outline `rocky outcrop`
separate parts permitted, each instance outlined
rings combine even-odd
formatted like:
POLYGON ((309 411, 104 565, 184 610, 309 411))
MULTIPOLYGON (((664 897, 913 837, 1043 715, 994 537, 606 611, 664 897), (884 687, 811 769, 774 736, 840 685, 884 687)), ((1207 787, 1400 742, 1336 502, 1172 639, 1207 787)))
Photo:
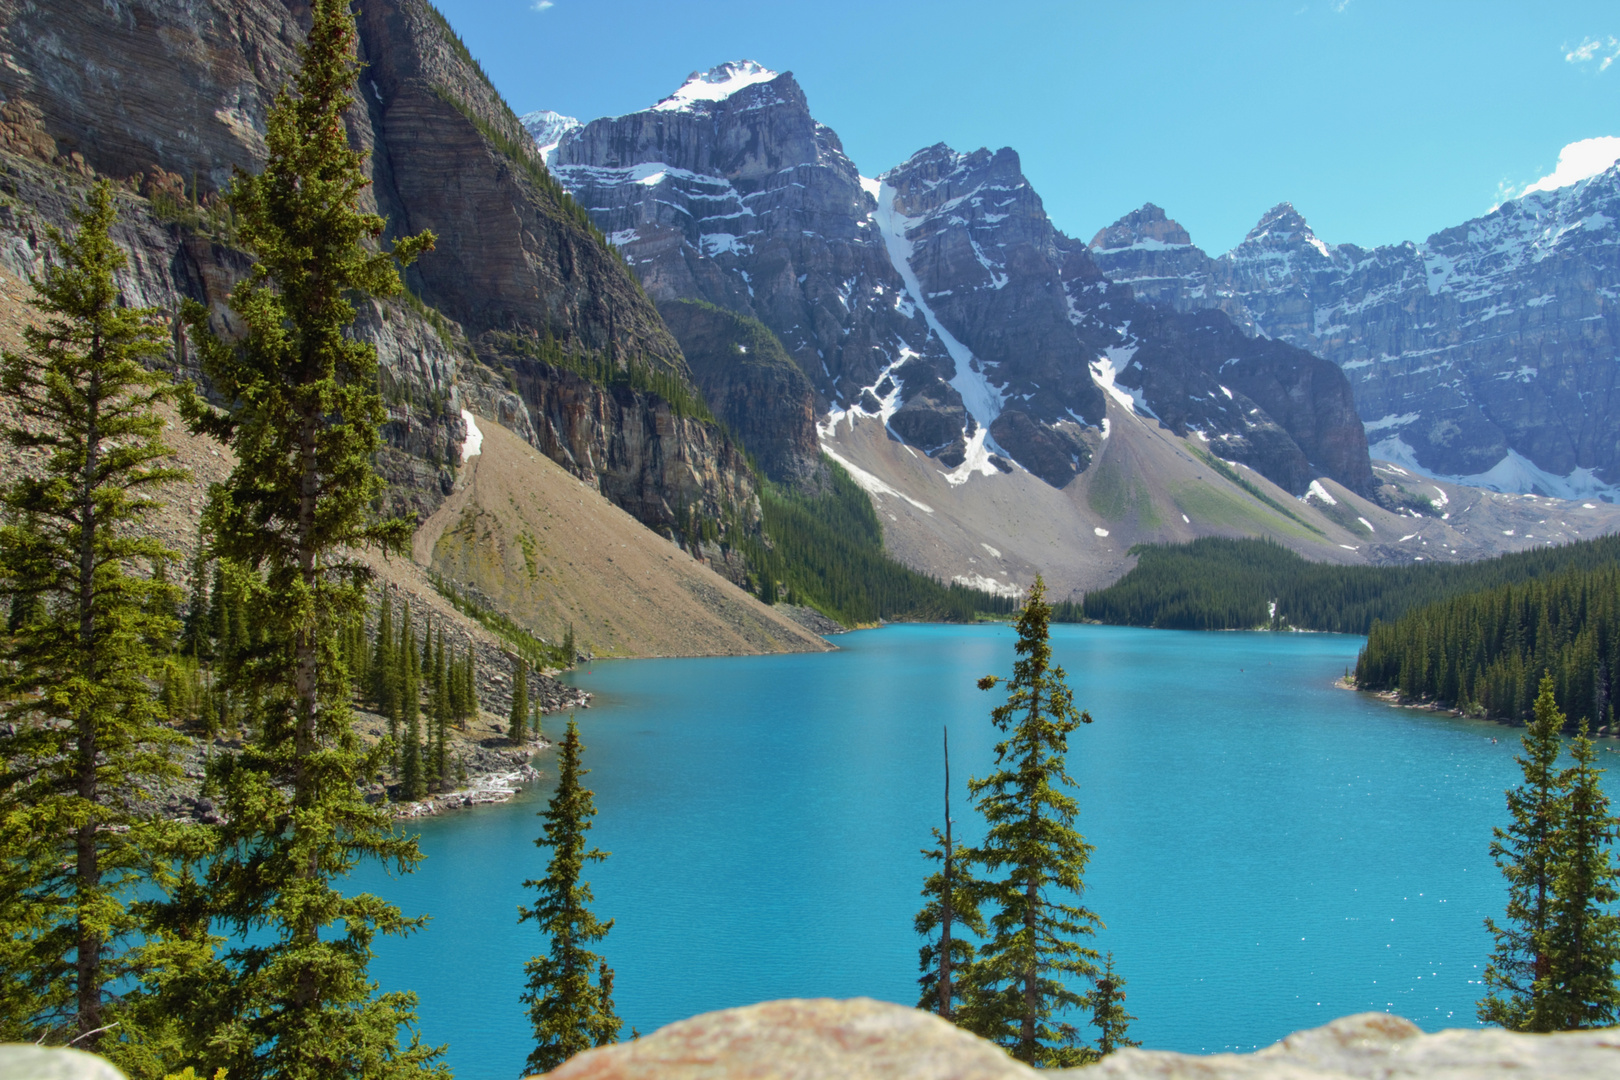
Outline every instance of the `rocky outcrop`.
MULTIPOLYGON (((598 120, 562 133, 551 159, 558 175, 623 251, 659 303, 695 298, 754 317, 773 332, 830 409, 879 417, 894 436, 932 456, 959 481, 974 473, 995 476, 1014 461, 1055 487, 1067 485, 1090 461, 1083 429, 1100 438, 1108 383, 1140 394, 1149 413, 1159 409, 1156 385, 1123 368, 1099 374, 1092 367, 1134 349, 1183 395, 1164 406, 1181 435, 1193 428, 1229 437, 1229 453, 1300 493, 1314 475, 1329 475, 1360 491, 1370 483, 1365 454, 1354 460, 1359 431, 1340 374, 1297 352, 1266 354, 1237 332, 1220 335, 1225 360, 1255 354, 1255 390, 1240 412, 1207 398, 1221 393, 1189 331, 1154 340, 1158 328, 1176 329, 1106 280, 1085 247, 1054 229, 1012 150, 962 152, 931 146, 875 180, 859 177, 832 131, 815 122, 794 78, 743 61, 694 76, 672 97, 642 112, 598 120), (1189 394, 1203 394, 1209 406, 1194 415, 1179 404, 1189 394), (1291 358, 1306 366, 1296 374, 1280 370, 1291 358)), ((559 126, 537 120, 533 129, 548 139, 559 126)), ((1179 240, 1177 229, 1163 225, 1164 242, 1179 240)))
POLYGON ((1138 296, 1188 311, 1216 308, 1241 325, 1333 360, 1352 381, 1360 416, 1378 456, 1472 484, 1572 498, 1595 495, 1615 498, 1620 480, 1620 442, 1612 435, 1620 422, 1620 307, 1620 165, 1568 187, 1529 194, 1421 242, 1371 248, 1322 242, 1292 205, 1284 203, 1267 212, 1239 246, 1213 259, 1187 241, 1172 243, 1162 211, 1148 205, 1097 234, 1091 253, 1113 280, 1129 284, 1138 296))
POLYGON ((1031 1080, 1040 1075, 1128 1080, 1384 1080, 1453 1077, 1475 1080, 1529 1076, 1554 1080, 1593 1080, 1610 1077, 1620 1065, 1620 1029, 1541 1035, 1513 1034, 1499 1030, 1450 1030, 1427 1035, 1409 1021, 1383 1013, 1364 1013, 1294 1035, 1257 1053, 1200 1056, 1126 1048, 1087 1068, 1038 1073, 993 1046, 931 1014, 893 1004, 860 998, 775 1001, 702 1015, 670 1025, 640 1040, 584 1052, 546 1075, 555 1080, 707 1080, 767 1076, 793 1080, 880 1078, 884 1080, 1031 1080))

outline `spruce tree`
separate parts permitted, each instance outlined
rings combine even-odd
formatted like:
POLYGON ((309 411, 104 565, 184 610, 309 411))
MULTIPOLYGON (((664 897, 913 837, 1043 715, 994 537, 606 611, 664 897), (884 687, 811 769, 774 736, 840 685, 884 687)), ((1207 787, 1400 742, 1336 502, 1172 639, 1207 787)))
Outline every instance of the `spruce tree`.
POLYGON ((1090 1000, 1094 1024, 1099 1030, 1097 1049, 1098 1055, 1104 1057, 1121 1048, 1141 1046, 1139 1042, 1128 1038, 1128 1023, 1138 1018, 1126 1012, 1123 1004, 1127 996, 1124 990, 1127 981, 1115 973, 1112 952, 1106 954, 1102 973, 1096 978, 1090 1000))
POLYGON ((87 207, 74 212, 75 236, 46 230, 60 260, 30 281, 45 325, 24 329, 25 353, 4 353, 0 385, 21 419, 3 432, 13 446, 43 451, 41 474, 14 478, 0 494, 9 521, 0 531, 0 586, 13 600, 14 630, 0 644, 0 696, 8 723, 0 727, 0 759, 7 767, 0 799, 0 854, 5 860, 0 891, 0 983, 7 983, 8 1035, 117 1052, 104 1030, 120 1009, 110 989, 130 973, 129 935, 139 929, 128 901, 175 838, 173 829, 132 812, 120 789, 152 786, 180 773, 165 751, 180 738, 165 725, 153 688, 163 670, 159 650, 176 631, 174 588, 152 571, 176 555, 141 530, 161 485, 187 476, 173 465, 155 406, 174 392, 171 381, 144 365, 166 352, 165 323, 157 311, 123 306, 113 276, 127 261, 109 236, 116 216, 111 186, 103 181, 90 191, 87 207))
MULTIPOLYGON (((1042 1067, 1068 1067, 1095 1059, 1095 1051, 1080 1045, 1078 1029, 1057 1016, 1086 1002, 1060 976, 1096 978, 1096 950, 1080 943, 1103 924, 1090 910, 1052 895, 1059 892, 1078 899, 1083 889, 1083 873, 1092 848, 1074 827, 1079 803, 1063 790, 1074 785, 1064 766, 1068 735, 1092 717, 1075 709, 1062 666, 1052 666, 1049 638, 1050 611, 1042 579, 1037 577, 1017 621, 1016 659, 1006 702, 992 711, 992 722, 1008 737, 995 745, 995 771, 986 778, 969 780, 969 791, 986 819, 987 835, 973 855, 982 868, 980 892, 995 905, 988 936, 973 967, 972 990, 959 1022, 969 1030, 999 1044, 1021 1062, 1042 1067)), ((980 689, 992 689, 1001 679, 989 675, 978 682, 980 689)))
POLYGON ((421 746, 419 664, 410 612, 407 607, 403 614, 400 648, 397 652, 397 662, 401 668, 398 697, 400 718, 399 725, 403 732, 403 745, 400 756, 400 780, 403 798, 407 801, 420 800, 426 793, 426 778, 421 746))
POLYGON ((1604 771, 1595 767, 1597 752, 1583 721, 1570 748, 1574 764, 1559 775, 1563 806, 1555 848, 1556 866, 1552 883, 1553 900, 1548 942, 1552 970, 1546 991, 1555 1028, 1561 1030, 1608 1027, 1620 1022, 1620 916, 1613 907, 1620 898, 1620 875, 1610 851, 1620 822, 1611 812, 1600 778, 1604 771))
POLYGON ((349 147, 345 119, 357 87, 356 32, 348 0, 314 0, 299 70, 266 115, 266 165, 259 175, 237 174, 228 196, 242 245, 257 261, 229 300, 246 332, 231 343, 214 336, 206 307, 189 302, 184 313, 204 371, 228 408, 219 414, 192 400, 186 409, 191 425, 231 447, 238 464, 217 488, 205 518, 213 554, 239 568, 260 640, 253 663, 229 676, 252 691, 256 736, 238 755, 219 759, 215 777, 227 820, 206 883, 217 921, 234 937, 226 958, 235 979, 215 1019, 214 1052, 233 1080, 351 1076, 382 1078, 448 1074, 414 1032, 405 1047, 398 1036, 415 1025, 415 995, 379 992, 366 971, 376 934, 406 934, 424 924, 373 895, 345 895, 336 886, 362 858, 408 872, 421 857, 414 839, 397 834, 385 808, 366 804, 360 784, 376 770, 352 731, 349 684, 337 651, 337 631, 361 614, 370 572, 350 551, 371 545, 401 551, 411 533, 407 521, 373 521, 370 510, 383 489, 373 465, 386 412, 379 393, 375 348, 351 334, 354 297, 399 295, 397 267, 431 246, 429 234, 396 240, 389 252, 375 248, 386 222, 359 209, 368 181, 363 154, 349 147))
POLYGON ((528 980, 521 1000, 528 1005, 537 1045, 524 1066, 527 1073, 546 1073, 583 1050, 615 1042, 622 1025, 612 1007, 612 972, 603 958, 589 948, 608 934, 614 921, 600 922, 588 908, 594 896, 582 873, 588 862, 604 860, 609 854, 585 845, 595 812, 593 793, 580 784, 588 770, 581 769, 582 748, 576 724, 571 718, 558 757, 558 783, 546 809, 538 814, 546 823, 535 845, 552 851, 544 878, 524 881, 523 886, 538 890, 533 907, 520 907, 520 923, 533 919, 549 941, 547 954, 534 956, 524 965, 528 980))
POLYGON ((527 666, 521 658, 515 658, 513 664, 514 670, 512 700, 509 716, 508 737, 512 742, 520 745, 525 743, 529 721, 529 706, 527 688, 527 666))
POLYGON ((957 1002, 964 998, 976 950, 972 942, 956 934, 958 926, 982 937, 987 931, 979 909, 968 849, 953 837, 949 793, 948 731, 944 737, 945 782, 944 811, 945 831, 932 830, 936 845, 921 852, 941 867, 925 879, 923 893, 925 904, 913 920, 916 934, 929 939, 920 949, 919 960, 921 997, 917 1007, 933 1012, 950 1022, 955 1020, 957 1002))
POLYGON ((209 659, 212 654, 208 631, 210 603, 208 566, 206 559, 204 545, 199 544, 190 568, 190 587, 180 646, 182 653, 197 659, 209 659))
POLYGON ((1478 1003, 1477 1014, 1482 1022, 1518 1031, 1545 1032, 1558 1030, 1559 1023, 1547 993, 1552 967, 1549 933, 1553 917, 1556 846, 1562 811, 1556 765, 1560 750, 1559 734, 1566 719, 1555 705, 1552 678, 1543 676, 1531 719, 1522 738, 1524 753, 1518 760, 1524 783, 1506 793, 1510 822, 1507 828, 1494 828, 1490 854, 1509 885, 1504 925, 1488 917, 1484 923, 1496 942, 1482 976, 1488 995, 1478 1003))

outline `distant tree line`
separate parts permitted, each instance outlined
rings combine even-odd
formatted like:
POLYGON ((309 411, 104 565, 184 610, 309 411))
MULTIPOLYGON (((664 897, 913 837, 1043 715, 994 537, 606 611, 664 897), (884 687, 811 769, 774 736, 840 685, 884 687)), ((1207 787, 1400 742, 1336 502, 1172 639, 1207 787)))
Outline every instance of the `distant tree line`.
POLYGON ((1131 548, 1138 565, 1111 587, 1086 594, 1082 602, 1054 605, 1054 621, 1092 620, 1109 624, 1197 630, 1283 628, 1367 634, 1375 621, 1391 622, 1415 608, 1463 594, 1523 582, 1574 569, 1594 569, 1620 563, 1620 535, 1514 553, 1472 563, 1423 563, 1394 567, 1344 566, 1310 562, 1270 540, 1203 538, 1184 544, 1144 544, 1131 548))
POLYGON ((1356 685, 1368 690, 1398 690, 1404 697, 1447 705, 1493 719, 1522 723, 1530 720, 1543 676, 1550 678, 1555 701, 1573 726, 1584 721, 1597 728, 1614 724, 1614 680, 1620 672, 1620 564, 1572 569, 1554 575, 1471 593, 1412 610, 1394 621, 1374 623, 1356 665, 1356 685))

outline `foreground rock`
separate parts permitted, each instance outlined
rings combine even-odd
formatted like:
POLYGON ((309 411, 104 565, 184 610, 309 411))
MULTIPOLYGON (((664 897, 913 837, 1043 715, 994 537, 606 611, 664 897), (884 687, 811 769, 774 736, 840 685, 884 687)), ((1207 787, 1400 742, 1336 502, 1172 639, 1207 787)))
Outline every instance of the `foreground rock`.
MULTIPOLYGON (((719 1080, 725 1078, 942 1080, 1036 1077, 1036 1072, 1009 1058, 992 1044, 963 1032, 932 1015, 898 1005, 864 999, 785 1000, 711 1013, 673 1024, 641 1040, 586 1052, 546 1075, 554 1080, 719 1080)), ((1059 1071, 1077 1078, 1158 1078, 1162 1080, 1398 1080, 1402 1078, 1453 1078, 1535 1077, 1550 1080, 1609 1080, 1620 1075, 1620 1029, 1539 1036, 1492 1030, 1450 1030, 1427 1036, 1407 1020, 1381 1013, 1364 1013, 1294 1035, 1255 1054, 1202 1056, 1127 1049, 1090 1068, 1059 1071)))
POLYGON ((40 1047, 27 1044, 2 1044, 0 1048, 0 1080, 124 1080, 124 1074, 107 1061, 95 1055, 73 1049, 40 1047))
POLYGON ((1404 1078, 1456 1078, 1535 1077, 1550 1080, 1594 1080, 1620 1075, 1620 1029, 1540 1035, 1515 1034, 1498 1029, 1477 1030, 1453 1029, 1426 1036, 1411 1022, 1383 1013, 1363 1013, 1338 1020, 1324 1027, 1300 1032, 1252 1055, 1229 1054, 1202 1056, 1125 1049, 1084 1073, 1089 1078, 1140 1078, 1229 1080, 1400 1080, 1404 1078))
POLYGON ((1036 1076, 1033 1071, 1006 1056, 1000 1049, 927 1013, 866 998, 781 1000, 705 1014, 672 1024, 645 1038, 580 1054, 546 1076, 556 1080, 713 1080, 748 1077, 780 1080, 905 1078, 909 1080, 988 1080, 1036 1076))

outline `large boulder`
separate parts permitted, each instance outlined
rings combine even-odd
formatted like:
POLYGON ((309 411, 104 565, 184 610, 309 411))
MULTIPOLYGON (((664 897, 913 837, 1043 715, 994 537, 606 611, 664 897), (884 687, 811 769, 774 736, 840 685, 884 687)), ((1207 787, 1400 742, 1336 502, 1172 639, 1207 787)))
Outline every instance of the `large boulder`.
MULTIPOLYGON (((1034 1080, 1037 1074, 990 1043, 955 1028, 931 1014, 893 1004, 860 998, 777 1001, 701 1015, 663 1028, 647 1038, 582 1053, 546 1076, 554 1080, 737 1080, 769 1077, 778 1080, 1034 1080)), ((1461 1029, 1425 1034, 1411 1022, 1385 1013, 1364 1013, 1296 1034, 1254 1054, 1190 1055, 1128 1048, 1089 1068, 1051 1072, 1081 1080, 1290 1080, 1485 1080, 1533 1077, 1539 1080, 1611 1080, 1620 1074, 1620 1029, 1541 1035, 1461 1029)))

